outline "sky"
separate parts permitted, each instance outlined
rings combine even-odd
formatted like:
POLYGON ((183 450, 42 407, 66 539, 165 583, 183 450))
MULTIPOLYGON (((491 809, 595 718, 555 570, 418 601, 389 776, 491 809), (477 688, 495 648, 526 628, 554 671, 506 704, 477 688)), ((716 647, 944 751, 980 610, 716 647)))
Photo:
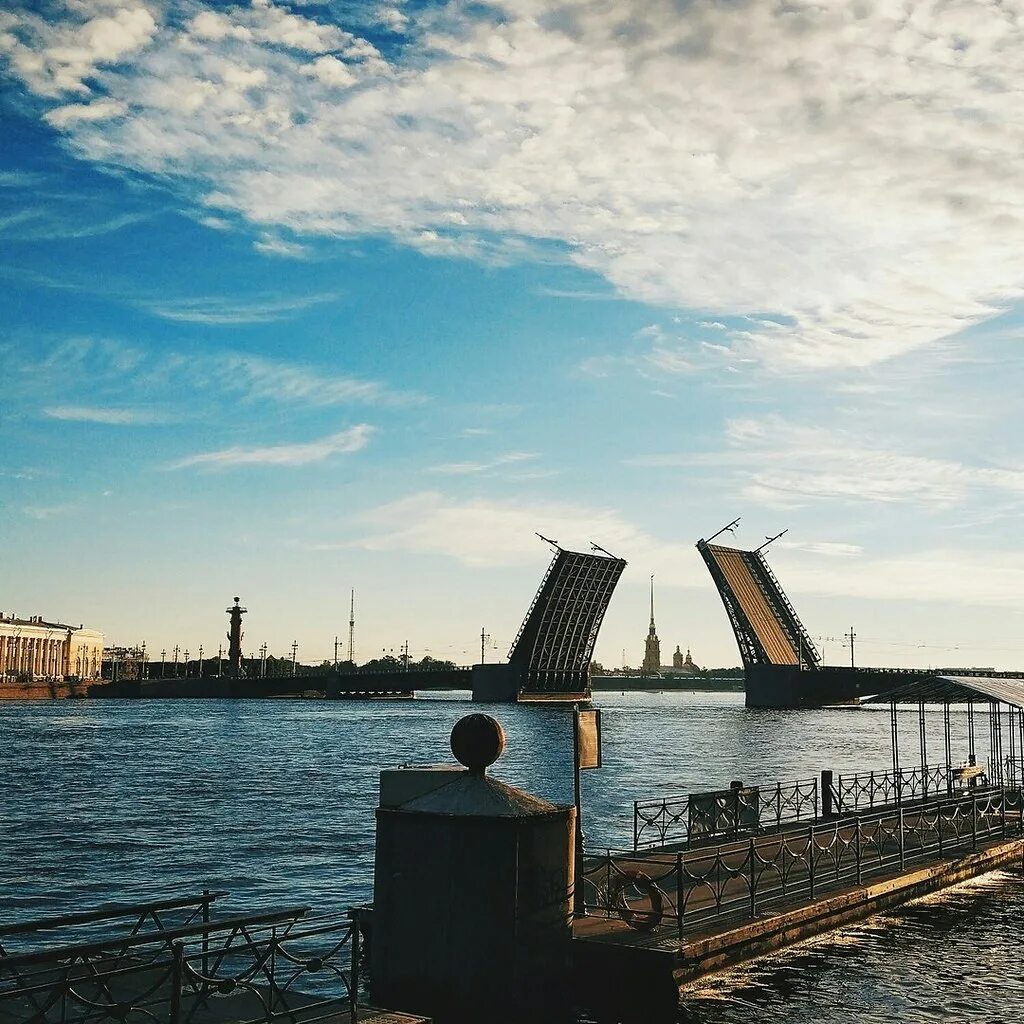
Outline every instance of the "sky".
POLYGON ((234 594, 247 606, 245 648, 320 661, 347 632, 349 591, 356 590, 356 659, 401 649, 466 663, 505 656, 551 555, 536 531, 576 550, 595 542, 629 562, 596 646, 604 665, 641 662, 653 573, 664 661, 678 643, 702 666, 739 663, 724 612, 693 544, 740 515, 739 546, 788 530, 768 551, 772 565, 827 662, 848 663, 851 626, 860 664, 1024 667, 1024 450, 1020 396, 1024 387, 1024 3, 977 0, 907 3, 698 0, 496 0, 490 3, 200 2, 193 0, 6 0, 0 10, 0 608, 102 628, 110 642, 216 652, 234 594))

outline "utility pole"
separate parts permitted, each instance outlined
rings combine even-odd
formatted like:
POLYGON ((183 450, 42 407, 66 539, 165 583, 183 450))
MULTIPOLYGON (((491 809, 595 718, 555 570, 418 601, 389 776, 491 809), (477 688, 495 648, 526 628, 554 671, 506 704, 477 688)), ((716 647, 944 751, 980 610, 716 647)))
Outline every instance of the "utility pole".
POLYGON ((179 674, 178 667, 179 645, 175 645, 173 652, 174 656, 174 675, 176 678, 179 674))
POLYGON ((354 630, 355 626, 354 609, 354 589, 352 589, 350 596, 350 614, 349 627, 348 650, 348 660, 354 667, 354 630))
POLYGON ((187 648, 184 652, 184 674, 187 679, 189 672, 189 661, 190 653, 187 648))
POLYGON ((198 674, 201 679, 204 675, 203 654, 204 649, 201 643, 198 650, 198 674))
POLYGON ((486 642, 489 638, 489 636, 486 632, 485 627, 482 627, 480 636, 481 648, 481 658, 480 663, 485 664, 485 646, 486 642))
POLYGON ((298 646, 297 641, 293 641, 292 648, 292 676, 296 676, 296 662, 297 650, 298 646))
POLYGON ((336 673, 338 669, 338 658, 339 638, 336 634, 334 641, 334 669, 336 673))
POLYGON ((141 678, 144 679, 147 677, 146 662, 146 641, 143 641, 141 647, 141 678))
POLYGON ((852 669, 855 666, 854 655, 854 643, 856 635, 852 625, 849 632, 846 636, 848 637, 850 644, 850 665, 852 669))
POLYGON ((220 644, 218 648, 218 678, 222 677, 223 659, 223 644, 220 644))
POLYGON ((408 640, 406 640, 403 647, 403 661, 404 671, 408 671, 409 667, 409 645, 408 640))
POLYGON ((161 649, 161 678, 165 678, 166 674, 165 662, 166 656, 166 649, 161 649))
POLYGON ((261 670, 260 674, 262 679, 266 676, 267 658, 268 646, 265 640, 260 649, 261 659, 261 670))

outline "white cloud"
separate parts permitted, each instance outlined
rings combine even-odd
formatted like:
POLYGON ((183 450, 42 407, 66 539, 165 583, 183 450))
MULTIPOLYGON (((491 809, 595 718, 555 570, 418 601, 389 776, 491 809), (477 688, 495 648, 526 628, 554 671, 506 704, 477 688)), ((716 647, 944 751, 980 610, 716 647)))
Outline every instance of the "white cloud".
MULTIPOLYGON (((735 4, 654 0, 641 6, 588 0, 498 0, 484 9, 452 4, 411 14, 401 58, 389 66, 369 43, 342 28, 260 1, 156 25, 137 3, 97 19, 49 23, 34 14, 6 14, 0 28, 11 71, 44 97, 85 91, 88 75, 129 112, 116 120, 68 122, 76 153, 150 173, 178 176, 209 206, 236 212, 263 227, 340 236, 382 233, 428 252, 486 258, 521 253, 511 241, 557 242, 574 262, 602 275, 623 294, 643 302, 754 317, 744 329, 715 330, 733 350, 777 368, 863 366, 921 347, 988 317, 1024 297, 1024 179, 1013 171, 1019 162, 1018 84, 1024 73, 1024 23, 1013 6, 990 0, 923 0, 909 14, 890 5, 822 4, 799 0, 735 4), (262 88, 231 84, 229 65, 267 75, 262 88), (337 59, 358 81, 342 91, 324 77, 344 78, 337 59)), ((662 362, 688 361, 668 350, 662 362)))
POLYGON ((560 502, 507 502, 485 498, 457 500, 429 490, 374 509, 358 518, 357 525, 365 526, 368 532, 350 545, 373 551, 400 551, 445 555, 472 567, 516 566, 536 561, 539 542, 535 534, 536 530, 569 548, 587 550, 590 540, 627 559, 653 555, 657 548, 660 565, 678 558, 695 568, 700 560, 690 546, 657 544, 654 538, 624 520, 617 511, 560 502))
POLYGON ((264 323, 287 319, 307 309, 337 300, 338 296, 334 292, 273 300, 240 300, 235 298, 205 297, 147 303, 146 307, 154 314, 168 320, 209 325, 230 325, 264 323))
POLYGON ((499 468, 536 459, 538 453, 516 452, 509 452, 494 457, 485 461, 465 461, 440 464, 428 468, 430 472, 447 475, 467 475, 487 473, 499 468))
POLYGON ((373 427, 367 424, 360 424, 312 442, 247 448, 236 446, 216 451, 192 455, 172 463, 168 469, 179 469, 191 467, 226 468, 245 465, 288 466, 301 466, 323 461, 335 454, 357 452, 365 447, 374 431, 373 427))
POLYGON ((291 242, 276 236, 264 235, 253 244, 256 250, 269 255, 298 259, 305 258, 308 254, 307 248, 297 243, 291 242))
POLYGON ((121 116, 127 109, 127 105, 121 101, 108 99, 99 99, 89 103, 69 104, 52 109, 45 116, 45 120, 57 129, 65 129, 76 122, 89 121, 99 121, 121 116))
POLYGON ((70 9, 78 8, 86 17, 56 24, 48 22, 34 13, 19 11, 0 12, 0 54, 6 55, 12 71, 34 91, 43 96, 52 97, 68 93, 89 94, 91 90, 84 80, 93 77, 101 66, 119 62, 135 54, 152 40, 157 30, 157 24, 150 10, 142 4, 109 0, 98 0, 87 5, 69 4, 70 9))
POLYGON ((163 422, 163 416, 147 410, 70 405, 50 406, 43 409, 43 414, 50 418, 65 421, 85 422, 110 425, 133 425, 163 422))
MULTIPOLYGON (((696 588, 714 594, 707 571, 693 546, 656 537, 625 519, 619 511, 564 502, 503 501, 487 498, 460 500, 432 491, 413 494, 358 516, 354 526, 358 539, 321 547, 356 547, 369 550, 445 556, 474 569, 526 565, 537 563, 537 531, 571 549, 586 550, 594 540, 644 573, 657 570, 658 587, 696 588)), ((854 546, 836 542, 810 542, 804 546, 779 550, 771 562, 798 609, 802 595, 820 595, 878 600, 940 602, 991 607, 1018 607, 1024 587, 1024 552, 922 550, 894 556, 866 555, 854 546), (842 572, 836 570, 836 557, 843 558, 842 572)))
POLYGON ((324 84, 332 87, 345 88, 355 83, 357 79, 348 65, 331 55, 324 55, 303 68, 304 72, 324 84))
POLYGON ((1000 492, 1024 499, 1024 470, 1012 466, 976 465, 910 453, 867 441, 862 437, 814 426, 795 424, 778 417, 734 419, 727 426, 727 439, 740 464, 745 465, 745 497, 774 507, 789 507, 815 500, 836 498, 860 502, 905 502, 935 506, 953 506, 984 492, 1000 492))

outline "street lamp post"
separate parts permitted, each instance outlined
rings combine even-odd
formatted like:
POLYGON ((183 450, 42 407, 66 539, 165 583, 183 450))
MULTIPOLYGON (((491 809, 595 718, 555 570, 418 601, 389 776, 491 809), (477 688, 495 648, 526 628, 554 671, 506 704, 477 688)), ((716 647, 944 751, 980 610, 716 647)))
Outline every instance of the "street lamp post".
POLYGON ((184 654, 184 674, 187 679, 189 672, 189 663, 190 653, 188 649, 185 649, 184 654))
POLYGON ((166 667, 165 663, 166 655, 166 649, 161 649, 161 678, 164 678, 166 675, 166 667))
POLYGON ((265 640, 260 649, 261 659, 261 673, 260 671, 261 678, 265 678, 266 674, 267 660, 268 646, 265 640))
POLYGON ((173 650, 174 658, 174 676, 177 678, 179 674, 178 664, 179 650, 179 646, 176 644, 173 650))
POLYGON ((218 677, 219 679, 222 675, 223 649, 223 645, 221 643, 218 648, 218 677))
POLYGON ((292 648, 292 676, 294 677, 296 674, 296 664, 297 650, 298 646, 297 641, 293 641, 292 648))
POLYGON ((141 678, 144 679, 147 677, 146 660, 146 641, 143 641, 141 645, 141 663, 140 670, 141 678))
POLYGON ((204 673, 203 657, 203 653, 204 649, 201 643, 198 650, 199 666, 197 671, 201 679, 204 673))

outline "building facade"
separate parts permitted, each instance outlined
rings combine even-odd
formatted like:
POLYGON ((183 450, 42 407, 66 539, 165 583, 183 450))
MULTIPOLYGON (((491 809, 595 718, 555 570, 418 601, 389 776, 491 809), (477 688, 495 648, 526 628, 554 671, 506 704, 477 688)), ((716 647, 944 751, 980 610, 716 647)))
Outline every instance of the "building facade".
POLYGON ((74 679, 87 680, 100 679, 104 645, 104 634, 95 630, 42 620, 41 615, 24 619, 0 613, 0 680, 25 682, 74 679))

